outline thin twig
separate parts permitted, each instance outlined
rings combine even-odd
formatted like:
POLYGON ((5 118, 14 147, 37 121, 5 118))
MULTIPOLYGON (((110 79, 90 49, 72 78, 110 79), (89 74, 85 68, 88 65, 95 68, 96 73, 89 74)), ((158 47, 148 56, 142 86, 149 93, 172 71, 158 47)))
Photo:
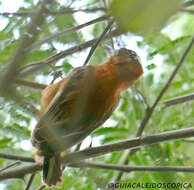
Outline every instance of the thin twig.
POLYGON ((17 165, 20 165, 21 163, 21 161, 17 161, 14 163, 9 165, 4 168, 0 169, 0 173, 1 172, 8 169, 17 165))
POLYGON ((21 156, 17 155, 8 154, 4 153, 0 153, 0 158, 2 158, 12 160, 16 160, 24 162, 34 162, 34 159, 30 157, 21 156))
POLYGON ((190 172, 194 173, 194 166, 128 166, 124 165, 108 164, 97 163, 83 162, 79 162, 77 163, 76 163, 68 165, 68 166, 82 168, 92 168, 103 169, 114 170, 126 172, 142 171, 145 172, 190 172))
POLYGON ((171 105, 179 104, 189 101, 194 100, 194 93, 193 93, 191 94, 190 94, 182 96, 167 100, 163 102, 165 106, 166 107, 173 106, 171 105))
POLYGON ((96 41, 93 46, 92 46, 90 51, 83 65, 86 65, 90 59, 95 50, 104 37, 110 29, 112 25, 114 22, 113 20, 110 20, 107 26, 103 32, 100 36, 96 41))
MULTIPOLYGON (((102 7, 98 7, 96 8, 81 9, 73 10, 74 9, 65 10, 49 11, 45 12, 49 15, 56 15, 71 14, 79 12, 87 12, 91 13, 94 12, 101 11, 105 12, 106 10, 106 9, 102 7)), ((18 12, 2 12, 1 11, 0 16, 7 16, 5 17, 10 16, 30 16, 35 12, 31 11, 22 11, 18 12)))
POLYGON ((42 185, 36 190, 42 190, 47 186, 43 184, 44 185, 42 185))
POLYGON ((27 184, 25 190, 29 190, 31 186, 35 176, 35 174, 31 174, 31 175, 27 184))
POLYGON ((33 44, 25 49, 28 51, 30 51, 35 48, 36 48, 44 43, 50 42, 50 41, 59 37, 63 35, 77 31, 87 26, 103 21, 107 19, 109 17, 105 15, 105 16, 100 17, 96 19, 90 21, 86 23, 73 27, 70 28, 60 32, 54 34, 38 42, 33 44))
MULTIPOLYGON (((155 108, 161 99, 162 97, 169 87, 172 81, 176 75, 178 71, 184 62, 190 51, 194 43, 194 35, 191 40, 177 65, 171 74, 169 78, 165 84, 161 91, 157 97, 155 101, 151 107, 147 109, 146 113, 139 127, 136 135, 137 137, 142 135, 143 131, 145 128, 153 113, 155 109, 155 108)), ((129 152, 124 162, 124 164, 128 165, 129 160, 128 160, 130 156, 134 154, 137 150, 137 149, 129 152)), ((115 182, 116 181, 119 181, 121 178, 123 173, 121 171, 116 178, 115 182)))
MULTIPOLYGON (((43 68, 52 64, 54 64, 60 59, 73 54, 79 51, 79 52, 85 49, 90 47, 95 43, 98 38, 95 38, 95 39, 82 43, 66 50, 56 54, 43 61, 26 65, 21 68, 20 68, 18 72, 20 72, 19 76, 24 77, 28 76, 28 75, 37 71, 43 68)), ((111 36, 118 36, 122 34, 123 33, 118 30, 115 30, 108 34, 102 39, 105 40, 111 36)))
MULTIPOLYGON (((115 50, 113 37, 110 36, 110 39, 112 50, 115 50)), ((106 0, 103 0, 103 3, 106 10, 108 10, 108 6, 106 0)), ((112 30, 112 26, 110 29, 110 33, 112 30)))
POLYGON ((182 9, 179 11, 191 14, 194 14, 194 10, 184 9, 182 9))
POLYGON ((60 77, 62 80, 63 76, 62 78, 63 72, 62 70, 54 70, 56 71, 52 71, 54 72, 50 74, 53 76, 52 82, 51 80, 50 85, 54 83, 56 79, 60 77))
POLYGON ((30 16, 35 13, 32 11, 22 11, 20 12, 2 12, 1 11, 0 16, 6 16, 4 17, 13 16, 30 16))
POLYGON ((19 85, 32 88, 41 90, 47 87, 47 85, 42 84, 35 82, 28 81, 17 78, 15 80, 14 78, 14 83, 19 85))
POLYGON ((11 91, 10 96, 12 99, 18 103, 23 106, 24 105, 28 108, 30 109, 30 114, 35 115, 37 115, 39 111, 34 105, 27 100, 24 96, 20 94, 15 91, 11 91))
POLYGON ((32 164, 25 166, 23 166, 12 169, 7 170, 0 173, 0 180, 2 180, 14 178, 19 178, 23 179, 26 174, 30 174, 31 172, 31 174, 36 173, 36 172, 41 170, 42 169, 42 165, 40 164, 34 163, 36 164, 32 164))
POLYGON ((71 14, 79 12, 84 12, 91 13, 95 12, 100 11, 106 12, 107 10, 105 8, 101 7, 95 7, 97 8, 93 7, 95 8, 80 9, 74 10, 75 9, 65 10, 53 11, 49 11, 48 14, 56 15, 61 14, 71 14))
POLYGON ((45 67, 48 66, 50 67, 51 64, 55 64, 57 62, 49 62, 47 58, 45 61, 41 61, 25 65, 17 70, 18 76, 21 77, 28 76, 24 74, 27 73, 32 73, 35 69, 35 71, 45 67))
POLYGON ((81 142, 77 145, 76 146, 75 151, 79 151, 83 141, 81 142))
POLYGON ((53 11, 49 11, 49 14, 55 15, 62 14, 71 14, 79 12, 84 12, 91 13, 95 12, 100 11, 106 12, 107 10, 105 8, 101 7, 96 7, 92 8, 82 9, 73 10, 75 9, 65 10, 53 11))
POLYGON ((134 87, 135 91, 142 97, 143 101, 145 104, 147 109, 151 108, 150 107, 149 103, 148 103, 147 99, 143 93, 138 89, 134 87))

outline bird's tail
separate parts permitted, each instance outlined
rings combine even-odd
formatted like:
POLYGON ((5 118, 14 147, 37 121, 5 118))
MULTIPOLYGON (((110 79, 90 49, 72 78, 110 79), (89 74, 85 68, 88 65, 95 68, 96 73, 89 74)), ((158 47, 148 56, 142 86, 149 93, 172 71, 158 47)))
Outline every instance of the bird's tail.
POLYGON ((43 166, 43 179, 44 183, 48 185, 49 186, 59 186, 61 185, 62 177, 61 160, 61 158, 59 154, 58 155, 50 156, 46 156, 44 157, 43 166))

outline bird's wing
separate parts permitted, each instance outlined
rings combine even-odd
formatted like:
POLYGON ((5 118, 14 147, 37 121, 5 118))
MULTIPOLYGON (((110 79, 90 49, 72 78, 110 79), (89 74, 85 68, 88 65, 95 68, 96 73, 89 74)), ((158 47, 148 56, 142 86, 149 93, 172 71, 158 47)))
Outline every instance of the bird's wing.
POLYGON ((90 117, 90 112, 86 115, 84 106, 87 104, 87 99, 89 99, 92 92, 95 87, 95 76, 93 67, 89 66, 81 67, 76 69, 70 74, 65 83, 61 86, 49 105, 45 113, 40 119, 35 128, 32 135, 32 143, 41 150, 45 149, 45 151, 51 151, 50 149, 57 151, 61 151, 70 147, 84 139, 91 131, 91 125, 96 123, 96 117, 90 117), (71 110, 72 106, 75 108, 71 110))

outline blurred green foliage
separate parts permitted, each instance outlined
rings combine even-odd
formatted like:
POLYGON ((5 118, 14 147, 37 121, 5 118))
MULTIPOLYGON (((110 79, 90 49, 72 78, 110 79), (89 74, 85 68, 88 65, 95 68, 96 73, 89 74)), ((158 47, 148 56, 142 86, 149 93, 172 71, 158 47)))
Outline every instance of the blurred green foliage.
MULTIPOLYGON (((122 94, 122 98, 118 107, 105 127, 97 129, 91 136, 93 139, 93 145, 96 142, 101 144, 114 142, 134 137, 146 111, 146 99, 148 104, 152 105, 174 68, 175 68, 190 40, 194 30, 194 15, 186 13, 180 11, 176 12, 179 7, 179 3, 175 4, 175 1, 162 1, 162 6, 146 3, 145 9, 134 9, 134 6, 144 1, 121 1, 113 0, 110 6, 110 10, 115 17, 118 25, 126 31, 143 33, 141 40, 136 40, 136 48, 147 56, 147 61, 151 61, 151 64, 145 66, 145 74, 134 86, 122 94), (132 20, 128 13, 132 14, 134 11, 138 16, 132 20), (160 55, 160 63, 151 60, 160 55), (149 34, 143 32, 149 30, 149 34)), ((157 107, 144 132, 144 135, 153 134, 178 129, 192 127, 194 123, 194 102, 192 101, 166 108, 164 108, 162 101, 171 98, 187 94, 193 92, 194 86, 194 47, 191 52, 157 107)), ((36 118, 28 106, 15 101, 7 97, 0 97, 0 152, 22 155, 30 155, 35 156, 33 150, 26 149, 20 144, 26 140, 30 140, 30 132, 35 123, 36 118)), ((194 154, 192 150, 192 144, 184 141, 172 141, 144 148, 140 150, 130 158, 130 165, 144 165, 159 166, 164 165, 168 166, 175 165, 193 165, 194 161, 194 154)), ((92 25, 89 30, 83 30, 65 35, 46 43, 30 52, 28 56, 25 65, 34 63, 44 60, 53 55, 61 51, 96 37, 100 35, 106 25, 104 22, 92 25)), ((63 185, 61 189, 86 189, 90 190, 104 188, 109 182, 113 180, 118 172, 109 170, 91 169, 82 169, 66 168, 63 175, 63 185)), ((7 25, 0 32, 0 68, 8 64, 18 45, 19 37, 22 36, 29 21, 28 17, 7 16, 7 25)), ((87 13, 78 14, 50 15, 41 30, 37 41, 44 39, 50 35, 85 22, 85 18, 92 19, 102 15, 102 12, 87 13)), ((47 84, 53 79, 50 73, 54 70, 62 70, 65 76, 75 67, 83 64, 84 60, 87 55, 87 50, 82 51, 64 58, 57 62, 53 68, 47 67, 34 73, 25 78, 29 80, 47 84)), ((158 183, 167 182, 193 182, 193 173, 158 173, 132 172, 123 174, 122 182, 143 182, 154 182, 158 183)), ((89 0, 82 2, 76 0, 63 3, 57 0, 53 10, 68 10, 71 8, 80 9, 104 6, 103 1, 89 0)), ((98 162, 116 164, 122 164, 126 158, 127 150, 90 159, 91 162, 98 162)), ((17 91, 23 95, 25 99, 39 109, 40 97, 40 91, 24 87, 16 86, 17 91)), ((111 49, 110 40, 101 43, 95 52, 90 62, 92 64, 99 64, 104 61, 109 56, 106 50, 111 49)), ((1 182, 3 188, 9 190, 24 189, 30 176, 26 176, 25 181, 21 180, 9 180, 1 182)), ((135 40, 136 34, 132 33, 127 33, 113 40, 116 47, 128 46, 126 39, 130 38, 135 40)), ((24 0, 24 6, 19 8, 19 11, 31 11, 35 6, 34 2, 28 0, 24 0)), ((41 184, 41 175, 37 174, 33 183, 30 189, 37 189, 41 184)), ((6 159, 0 159, 0 167, 2 168, 14 162, 6 159)), ((1 20, 6 18, 0 17, 1 20)), ((156 4, 160 2, 157 0, 156 4)))
POLYGON ((170 0, 172 1, 164 0, 148 0, 150 1, 142 0, 129 0, 131 1, 125 0, 121 1, 117 0, 113 0, 110 5, 110 11, 111 13, 114 17, 122 31, 128 31, 136 33, 140 33, 142 36, 144 32, 148 32, 152 30, 154 29, 152 28, 162 28, 162 27, 172 15, 176 13, 180 8, 183 1, 181 0, 170 0))

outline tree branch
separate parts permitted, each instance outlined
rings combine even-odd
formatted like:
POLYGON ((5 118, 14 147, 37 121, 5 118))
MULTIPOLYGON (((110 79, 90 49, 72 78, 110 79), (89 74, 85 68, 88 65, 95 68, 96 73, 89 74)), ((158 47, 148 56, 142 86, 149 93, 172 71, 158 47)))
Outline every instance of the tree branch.
POLYGON ((108 24, 100 36, 96 41, 93 46, 92 46, 88 55, 83 65, 86 65, 90 59, 95 50, 104 37, 110 29, 112 25, 114 22, 113 20, 110 20, 108 24))
POLYGON ((10 17, 8 16, 31 16, 35 13, 32 11, 22 11, 20 12, 2 12, 1 11, 0 16, 10 17))
POLYGON ((189 13, 190 14, 194 14, 194 10, 185 9, 181 9, 181 12, 189 13))
MULTIPOLYGON (((115 50, 113 37, 110 37, 110 42, 113 50, 115 50)), ((103 0, 104 7, 107 11, 108 10, 108 6, 106 0, 103 0)), ((112 27, 110 27, 110 31, 109 32, 113 31, 112 30, 112 27)), ((107 23, 108 25, 108 22, 107 23)))
POLYGON ((99 156, 109 153, 113 152, 120 151, 127 149, 135 149, 146 146, 149 146, 163 142, 173 140, 178 140, 186 138, 193 137, 194 135, 194 127, 190 128, 188 128, 184 129, 171 131, 169 132, 165 132, 158 134, 142 137, 136 137, 132 139, 124 140, 123 140, 119 142, 108 144, 97 147, 89 148, 79 151, 71 153, 68 154, 64 156, 63 160, 64 164, 68 163, 77 162, 77 160, 81 161, 81 160, 99 156))
POLYGON ((39 111, 37 108, 24 97, 15 91, 9 91, 11 92, 10 95, 10 96, 16 103, 20 103, 21 106, 25 105, 26 107, 30 109, 30 114, 35 115, 37 115, 39 111))
POLYGON ((1 76, 0 89, 1 92, 5 92, 10 86, 9 84, 10 84, 15 76, 18 66, 22 64, 24 61, 28 52, 24 50, 26 49, 26 47, 30 46, 35 40, 39 32, 39 27, 42 25, 45 18, 45 13, 48 6, 49 5, 54 2, 51 0, 43 0, 39 9, 33 14, 31 18, 31 22, 29 24, 26 32, 22 35, 20 43, 11 61, 10 62, 4 69, 5 72, 1 72, 1 76))
POLYGON ((42 84, 34 82, 24 80, 18 78, 14 79, 13 83, 14 82, 16 84, 23 86, 32 88, 41 90, 47 87, 47 85, 42 84))
POLYGON ((20 165, 21 163, 21 161, 17 161, 14 163, 9 165, 4 168, 0 169, 0 172, 4 171, 8 169, 17 165, 20 165))
POLYGON ((31 175, 27 184, 25 190, 29 190, 31 186, 35 176, 35 174, 31 174, 31 175))
MULTIPOLYGON (((96 7, 96 8, 80 9, 74 10, 72 9, 66 10, 49 11, 48 9, 46 13, 49 15, 56 15, 67 14, 71 14, 79 12, 86 12, 90 13, 94 12, 101 11, 105 12, 106 10, 105 8, 101 7, 96 7)), ((5 17, 12 16, 30 16, 35 12, 31 11, 22 11, 18 12, 2 12, 1 11, 0 16, 7 16, 5 17)))
POLYGON ((42 190, 47 186, 44 184, 40 186, 37 190, 42 190))
MULTIPOLYGON (((23 66, 25 67, 20 68, 18 72, 20 72, 19 76, 23 77, 35 72, 51 64, 53 64, 60 59, 77 52, 79 51, 79 52, 85 49, 90 47, 95 43, 98 38, 95 38, 95 39, 82 43, 66 50, 56 54, 43 61, 27 65, 23 66)), ((119 30, 115 30, 111 32, 108 34, 102 39, 105 40, 111 36, 116 37, 114 36, 118 36, 122 34, 119 30)))
POLYGON ((167 107, 178 104, 193 100, 194 100, 194 93, 190 94, 174 98, 167 100, 163 102, 165 106, 166 107, 167 107))
POLYGON ((71 14, 79 12, 84 12, 91 13, 99 11, 106 12, 107 10, 103 7, 95 7, 97 8, 93 7, 95 8, 80 9, 75 10, 77 9, 73 10, 75 9, 64 10, 54 11, 49 11, 48 14, 56 15, 61 14, 71 14))
MULTIPOLYGON (((149 136, 142 137, 138 137, 131 139, 120 141, 121 142, 112 143, 96 147, 84 149, 84 150, 79 151, 71 153, 67 153, 62 160, 65 165, 68 165, 77 167, 79 163, 76 162, 86 159, 103 155, 109 153, 117 151, 120 151, 128 149, 134 149, 142 147, 149 146, 163 142, 175 140, 178 140, 186 138, 194 137, 194 127, 190 128, 182 129, 168 132, 164 132, 162 133, 149 136)), ((34 173, 42 169, 42 165, 35 163, 37 164, 32 164, 27 166, 19 167, 1 172, 0 175, 0 180, 8 179, 13 178, 23 178, 26 174, 33 173, 34 173)), ((103 166, 103 169, 107 169, 109 168, 105 168, 105 165, 98 166, 94 164, 93 166, 95 167, 99 167, 99 168, 103 166)), ((110 164, 110 169, 113 168, 110 164)), ((184 169, 188 171, 190 169, 184 169)), ((127 168, 126 166, 121 167, 124 168, 122 167, 127 168)), ((159 169, 162 170, 166 170, 164 169, 159 169)), ((130 169, 129 167, 129 171, 131 171, 130 169)), ((91 163, 90 166, 92 166, 91 163)), ((172 168, 171 171, 173 170, 172 168)))
POLYGON ((82 24, 78 26, 72 27, 63 31, 56 33, 38 42, 33 44, 25 49, 28 51, 30 51, 35 48, 39 46, 44 43, 50 42, 50 41, 59 37, 63 35, 65 35, 69 33, 77 31, 87 26, 103 21, 107 19, 109 17, 105 15, 105 16, 100 17, 96 19, 90 21, 86 23, 82 24))
POLYGON ((41 164, 37 164, 37 163, 35 164, 31 164, 26 166, 18 167, 13 169, 7 170, 3 172, 0 173, 0 180, 2 180, 14 178, 21 178, 23 179, 25 175, 31 173, 35 173, 40 170, 42 169, 42 165, 41 164))
POLYGON ((194 0, 191 0, 186 2, 182 5, 185 7, 193 6, 194 4, 194 0))
POLYGON ((0 158, 2 158, 12 160, 16 160, 26 162, 34 162, 34 159, 30 157, 21 156, 9 154, 4 153, 0 153, 0 158))
POLYGON ((193 174, 194 170, 194 166, 128 166, 124 165, 108 164, 95 163, 85 162, 79 162, 77 163, 76 163, 68 165, 68 166, 82 168, 93 168, 102 169, 115 170, 125 172, 132 172, 136 171, 149 172, 192 172, 193 174))

